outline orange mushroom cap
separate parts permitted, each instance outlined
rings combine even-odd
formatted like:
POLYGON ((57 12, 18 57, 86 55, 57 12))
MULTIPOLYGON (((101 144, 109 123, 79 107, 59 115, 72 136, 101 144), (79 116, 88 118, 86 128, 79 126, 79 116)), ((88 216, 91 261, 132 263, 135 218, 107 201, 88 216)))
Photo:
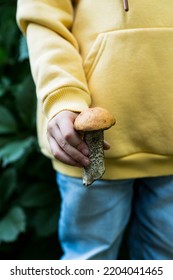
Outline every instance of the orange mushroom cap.
POLYGON ((74 124, 74 128, 79 131, 88 131, 105 130, 109 128, 115 124, 116 122, 115 118, 111 113, 110 115, 109 111, 103 108, 99 107, 95 107, 93 108, 89 108, 83 111, 79 114, 75 120, 74 124))

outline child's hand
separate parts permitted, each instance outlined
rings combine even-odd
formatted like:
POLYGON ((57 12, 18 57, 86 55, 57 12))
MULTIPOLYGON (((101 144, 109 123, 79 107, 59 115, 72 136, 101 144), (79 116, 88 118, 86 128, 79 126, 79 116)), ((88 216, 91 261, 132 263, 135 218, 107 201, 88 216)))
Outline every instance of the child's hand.
POLYGON ((84 141, 83 141, 81 137, 74 129, 74 121, 78 114, 70 111, 62 111, 59 113, 53 118, 49 121, 47 133, 50 146, 52 153, 56 159, 60 161, 69 165, 80 167, 84 167, 83 166, 87 167, 89 164, 88 152, 88 148, 84 141))

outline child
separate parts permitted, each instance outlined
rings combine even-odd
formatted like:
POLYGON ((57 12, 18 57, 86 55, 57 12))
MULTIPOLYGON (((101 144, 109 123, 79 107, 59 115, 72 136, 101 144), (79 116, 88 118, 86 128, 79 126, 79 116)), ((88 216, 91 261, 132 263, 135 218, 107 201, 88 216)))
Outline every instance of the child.
MULTIPOLYGON (((41 149, 44 154, 52 159, 53 166, 57 172, 57 180, 62 199, 61 212, 59 224, 59 237, 64 253, 61 259, 117 259, 119 248, 125 228, 131 215, 131 220, 129 232, 129 251, 131 259, 173 259, 173 109, 173 19, 172 15, 173 5, 172 0, 132 0, 127 1, 119 0, 100 1, 84 0, 18 0, 17 13, 18 24, 27 39, 32 74, 35 82, 38 99, 38 137, 41 149), (73 124, 77 115, 86 108, 97 106, 104 107, 117 117, 117 125, 105 132, 105 138, 109 141, 111 149, 105 152, 106 171, 103 179, 95 182, 91 188, 87 189, 82 185, 81 174, 81 166, 89 166, 88 148, 74 128, 73 124)), ((105 149, 109 149, 109 144, 105 142, 105 149)))

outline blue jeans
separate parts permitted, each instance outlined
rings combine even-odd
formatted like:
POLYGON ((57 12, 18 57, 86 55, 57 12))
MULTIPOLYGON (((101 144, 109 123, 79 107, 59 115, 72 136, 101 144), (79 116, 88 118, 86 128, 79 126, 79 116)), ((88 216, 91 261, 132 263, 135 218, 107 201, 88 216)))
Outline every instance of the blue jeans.
POLYGON ((81 259, 100 260, 113 260, 117 259, 125 228, 128 223, 128 243, 130 260, 173 260, 173 176, 169 176, 137 179, 121 180, 97 180, 91 187, 87 188, 82 184, 82 180, 77 178, 67 176, 57 173, 57 181, 62 199, 59 223, 59 239, 64 253, 61 259, 73 260, 81 259))

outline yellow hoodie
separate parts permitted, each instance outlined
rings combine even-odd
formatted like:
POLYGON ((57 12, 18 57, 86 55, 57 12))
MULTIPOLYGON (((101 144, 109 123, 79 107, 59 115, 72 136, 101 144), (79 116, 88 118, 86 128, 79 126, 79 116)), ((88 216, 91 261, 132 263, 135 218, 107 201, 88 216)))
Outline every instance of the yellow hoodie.
POLYGON ((52 158, 54 168, 65 174, 75 176, 81 176, 81 169, 63 164, 55 160, 51 154, 46 134, 47 122, 60 111, 66 109, 79 112, 90 106, 100 106, 106 108, 117 117, 117 125, 105 132, 105 138, 111 143, 111 149, 105 152, 106 162, 106 168, 105 179, 115 179, 165 175, 173 174, 173 0, 167 0, 78 0, 74 1, 66 0, 18 0, 17 13, 17 20, 22 31, 26 34, 29 50, 32 74, 36 85, 38 100, 38 136, 41 149, 44 154, 52 158), (129 12, 125 11, 125 4, 129 4, 129 12))

